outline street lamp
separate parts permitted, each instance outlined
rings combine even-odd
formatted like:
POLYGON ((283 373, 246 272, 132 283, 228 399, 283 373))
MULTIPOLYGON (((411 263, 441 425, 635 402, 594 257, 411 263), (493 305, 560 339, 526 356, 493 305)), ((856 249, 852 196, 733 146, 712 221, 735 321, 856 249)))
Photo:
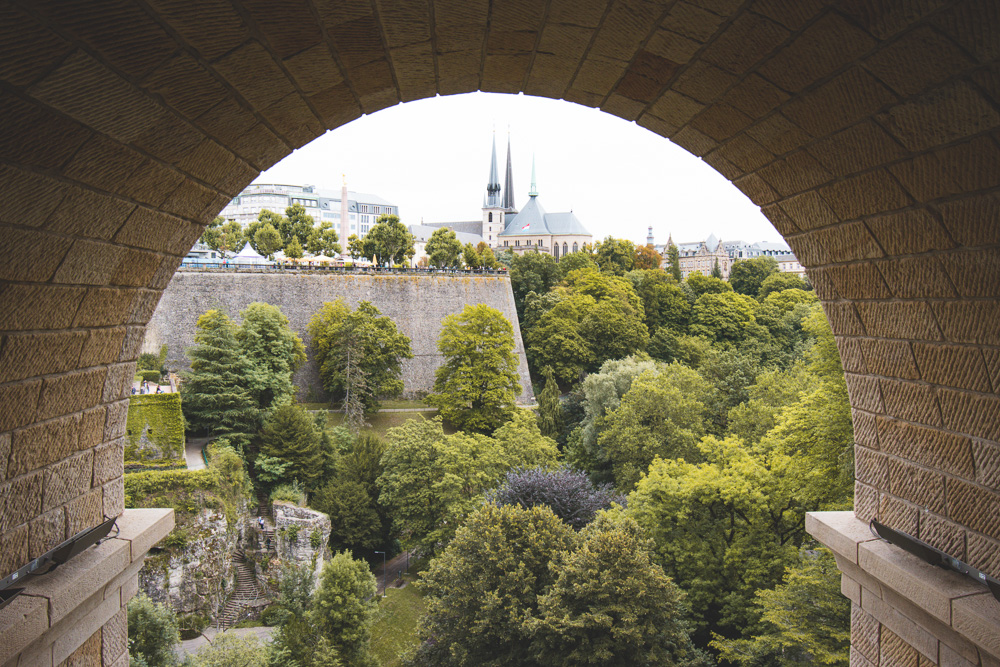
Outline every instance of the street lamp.
POLYGON ((384 551, 374 551, 374 553, 383 555, 383 572, 382 576, 383 582, 383 598, 387 597, 386 592, 386 555, 384 551))

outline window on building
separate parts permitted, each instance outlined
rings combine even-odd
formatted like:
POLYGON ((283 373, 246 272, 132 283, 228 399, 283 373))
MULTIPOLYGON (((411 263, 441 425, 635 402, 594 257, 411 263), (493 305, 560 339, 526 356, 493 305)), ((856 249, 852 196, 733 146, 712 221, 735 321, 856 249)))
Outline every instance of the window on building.
POLYGON ((489 214, 488 212, 488 222, 492 223, 493 219, 493 215, 491 211, 489 214))
POLYGON ((562 254, 565 255, 568 253, 568 246, 566 242, 564 242, 562 248, 562 254))
POLYGON ((572 251, 573 253, 577 253, 578 251, 578 245, 575 241, 572 247, 572 251))

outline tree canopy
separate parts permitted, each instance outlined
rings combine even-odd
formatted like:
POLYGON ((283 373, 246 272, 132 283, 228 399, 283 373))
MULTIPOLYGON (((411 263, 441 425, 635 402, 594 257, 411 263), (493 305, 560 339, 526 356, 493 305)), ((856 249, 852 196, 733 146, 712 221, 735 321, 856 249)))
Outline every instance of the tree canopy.
POLYGON ((750 259, 736 260, 731 267, 729 279, 734 291, 741 294, 756 298, 766 278, 778 271, 777 261, 772 256, 761 256, 750 259))
POLYGON ((500 311, 483 304, 469 304, 459 313, 444 317, 437 347, 444 357, 444 362, 436 371, 434 393, 426 400, 438 408, 445 419, 459 428, 483 432, 490 431, 509 419, 513 412, 516 399, 522 389, 518 377, 518 363, 514 353, 513 327, 500 311))
MULTIPOLYGON (((432 234, 425 245, 425 251, 429 258, 431 265, 441 268, 446 267, 457 267, 459 263, 459 258, 462 254, 463 249, 454 231, 447 228, 438 228, 432 234)), ((473 263, 476 261, 474 248, 472 254, 473 263)))
POLYGON ((636 256, 636 250, 634 245, 631 241, 608 236, 602 241, 595 244, 595 261, 602 272, 620 276, 635 268, 636 256))
POLYGON ((379 265, 383 265, 387 263, 391 265, 401 264, 415 253, 413 236, 400 221, 399 217, 393 214, 382 214, 361 241, 363 255, 379 265))

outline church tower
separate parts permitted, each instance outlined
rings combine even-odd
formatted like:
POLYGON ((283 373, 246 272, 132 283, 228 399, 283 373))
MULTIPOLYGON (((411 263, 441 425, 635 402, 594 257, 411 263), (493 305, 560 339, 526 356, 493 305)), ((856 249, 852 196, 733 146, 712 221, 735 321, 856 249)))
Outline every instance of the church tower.
POLYGON ((517 213, 514 197, 514 189, 512 171, 512 162, 510 140, 510 136, 508 132, 508 141, 506 163, 506 170, 502 204, 506 212, 511 213, 517 213))
POLYGON ((495 135, 494 134, 490 170, 490 174, 484 199, 482 237, 490 248, 496 248, 498 244, 497 237, 505 228, 505 207, 500 187, 497 163, 495 135))

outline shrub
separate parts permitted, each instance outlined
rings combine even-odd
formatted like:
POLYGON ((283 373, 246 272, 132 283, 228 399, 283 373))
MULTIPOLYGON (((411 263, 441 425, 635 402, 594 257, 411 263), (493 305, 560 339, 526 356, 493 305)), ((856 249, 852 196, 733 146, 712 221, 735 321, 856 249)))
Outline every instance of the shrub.
POLYGON ((137 374, 144 380, 151 383, 158 383, 162 373, 158 370, 143 370, 137 374))
POLYGON ((129 653, 132 658, 143 661, 149 667, 165 667, 175 665, 174 647, 179 641, 178 622, 175 614, 168 606, 154 602, 141 592, 127 604, 127 618, 129 653))
POLYGON ((283 501, 292 503, 301 506, 306 506, 306 495, 297 481, 287 484, 283 484, 275 488, 270 495, 271 501, 283 501))
POLYGON ((500 487, 488 495, 488 500, 498 505, 520 505, 526 508, 542 505, 548 506, 557 516, 577 530, 591 522, 600 510, 610 508, 613 503, 623 506, 627 503, 625 496, 617 493, 607 484, 595 486, 584 472, 566 467, 553 470, 537 468, 509 472, 500 487))
POLYGON ((125 452, 125 461, 153 460, 163 461, 183 459, 184 435, 184 421, 181 409, 180 395, 175 393, 159 394, 134 395, 130 397, 126 425, 128 439, 125 452))

